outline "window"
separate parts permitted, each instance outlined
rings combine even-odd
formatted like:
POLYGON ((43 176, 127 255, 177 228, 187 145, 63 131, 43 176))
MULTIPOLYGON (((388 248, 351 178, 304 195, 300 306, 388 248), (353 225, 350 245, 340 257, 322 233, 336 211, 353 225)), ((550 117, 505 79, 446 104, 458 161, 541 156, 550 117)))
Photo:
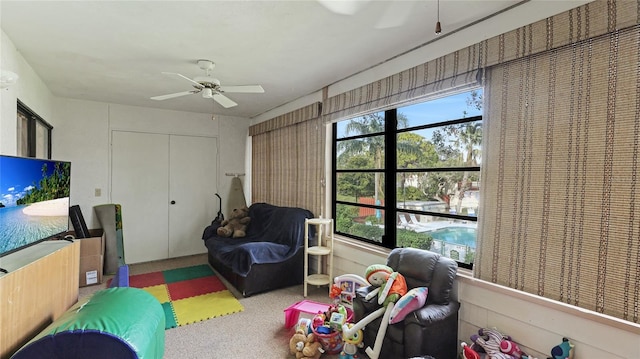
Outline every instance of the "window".
POLYGON ((18 100, 17 111, 17 156, 51 159, 51 131, 53 127, 19 101, 18 100))
POLYGON ((476 234, 479 200, 482 132, 482 89, 471 91, 381 112, 372 113, 333 124, 334 148, 333 215, 336 220, 336 233, 389 248, 400 247, 414 247, 434 251, 455 259, 464 267, 472 267, 476 244, 476 234))

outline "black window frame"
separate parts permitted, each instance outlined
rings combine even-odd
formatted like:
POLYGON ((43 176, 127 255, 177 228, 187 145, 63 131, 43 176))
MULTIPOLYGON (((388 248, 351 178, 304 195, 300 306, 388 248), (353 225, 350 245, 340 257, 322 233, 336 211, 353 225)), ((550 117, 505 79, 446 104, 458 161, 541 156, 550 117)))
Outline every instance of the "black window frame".
MULTIPOLYGON (((53 126, 47 122, 23 103, 19 99, 17 102, 17 113, 23 115, 27 120, 27 134, 26 138, 27 144, 27 153, 23 155, 20 146, 20 140, 18 140, 18 147, 17 149, 18 153, 25 157, 37 157, 37 126, 40 125, 46 130, 47 135, 46 151, 46 159, 51 159, 52 151, 52 141, 51 141, 53 126)), ((17 137, 20 138, 21 134, 21 130, 18 130, 17 137)), ((18 117, 18 126, 20 126, 21 119, 18 117)))
MULTIPOLYGON (((398 169, 396 152, 398 135, 402 133, 435 128, 443 128, 447 126, 482 121, 483 115, 457 118, 436 123, 398 129, 397 120, 398 107, 383 111, 385 123, 384 132, 369 133, 362 135, 347 136, 338 138, 338 123, 332 123, 332 217, 337 219, 337 204, 361 207, 384 211, 384 231, 381 242, 342 232, 335 225, 335 233, 356 240, 391 249, 396 247, 397 220, 398 212, 419 215, 432 216, 463 221, 478 222, 477 216, 398 208, 397 193, 397 176, 402 173, 448 172, 480 172, 482 166, 444 167, 398 169), (338 144, 343 141, 354 140, 381 135, 384 135, 385 150, 384 163, 384 169, 337 169, 338 144), (393 197, 393 201, 384 200, 384 204, 378 205, 374 204, 356 203, 338 200, 337 177, 339 173, 376 173, 383 173, 385 177, 384 190, 385 199, 393 197), (390 147, 394 151, 387 151, 390 147)), ((462 261, 457 261, 460 267, 472 269, 474 263, 466 263, 462 261)), ((374 111, 371 113, 378 113, 382 111, 374 111)), ((363 115, 351 117, 357 118, 363 115)))

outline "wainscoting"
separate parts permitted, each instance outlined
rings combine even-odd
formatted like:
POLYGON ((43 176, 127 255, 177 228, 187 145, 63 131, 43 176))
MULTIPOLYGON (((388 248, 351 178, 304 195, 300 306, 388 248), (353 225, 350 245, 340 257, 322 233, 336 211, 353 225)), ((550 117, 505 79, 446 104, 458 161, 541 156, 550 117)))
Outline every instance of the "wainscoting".
MULTIPOLYGON (((560 343, 563 337, 568 337, 575 346, 575 354, 577 358, 627 359, 638 358, 640 351, 640 325, 520 291, 472 278, 469 271, 460 268, 458 278, 457 297, 461 303, 458 340, 469 342, 469 337, 482 327, 495 327, 503 333, 511 335, 527 353, 541 359, 549 357, 552 347, 560 343)), ((388 251, 340 238, 336 240, 336 246, 334 260, 334 276, 349 273, 362 275, 369 265, 377 263, 385 263, 388 251)))

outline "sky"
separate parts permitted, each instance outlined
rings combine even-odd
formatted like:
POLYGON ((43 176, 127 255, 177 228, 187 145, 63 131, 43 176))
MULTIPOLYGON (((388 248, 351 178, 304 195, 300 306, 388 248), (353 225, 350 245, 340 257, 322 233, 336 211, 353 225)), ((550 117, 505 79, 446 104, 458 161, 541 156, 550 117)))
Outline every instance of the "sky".
MULTIPOLYGON (((478 110, 467 105, 466 101, 469 96, 469 91, 429 101, 398 108, 398 112, 405 115, 408 120, 408 127, 437 123, 443 121, 475 116, 482 115, 482 110, 478 110), (467 111, 466 116, 463 111, 467 111)), ((349 120, 338 122, 338 137, 345 137, 345 128, 349 120)), ((477 91, 482 94, 482 89, 477 91)))
POLYGON ((47 162, 47 177, 53 173, 55 161, 47 160, 26 158, 6 156, 0 156, 0 200, 6 207, 15 206, 16 201, 24 196, 25 193, 32 189, 34 184, 38 184, 42 176, 42 165, 47 162))

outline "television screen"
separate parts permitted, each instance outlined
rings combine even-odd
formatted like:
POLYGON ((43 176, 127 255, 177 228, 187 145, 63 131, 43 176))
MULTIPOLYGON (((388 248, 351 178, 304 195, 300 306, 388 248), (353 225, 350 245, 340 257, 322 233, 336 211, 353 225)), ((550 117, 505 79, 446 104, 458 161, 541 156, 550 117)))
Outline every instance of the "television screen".
POLYGON ((0 155, 0 257, 23 248, 56 236, 68 231, 69 227, 70 171, 71 162, 0 155))

